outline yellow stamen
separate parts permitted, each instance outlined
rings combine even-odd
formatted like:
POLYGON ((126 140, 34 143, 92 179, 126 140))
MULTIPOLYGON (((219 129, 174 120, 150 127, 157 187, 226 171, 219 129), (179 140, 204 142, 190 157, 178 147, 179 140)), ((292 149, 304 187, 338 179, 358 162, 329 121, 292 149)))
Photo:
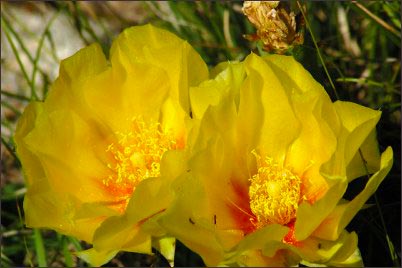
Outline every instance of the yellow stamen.
POLYGON ((164 152, 168 150, 174 150, 178 147, 176 142, 169 133, 165 133, 161 130, 159 122, 146 122, 141 118, 133 118, 132 130, 127 133, 117 133, 118 139, 118 143, 112 143, 107 147, 106 152, 110 154, 113 160, 108 165, 111 171, 110 175, 103 179, 103 183, 113 194, 126 201, 125 204, 127 204, 130 197, 136 186, 140 182, 144 179, 152 177, 158 177, 160 174, 160 161, 164 152))
POLYGON ((298 206, 301 197, 300 194, 301 179, 296 175, 292 173, 289 169, 282 167, 275 163, 272 158, 266 157, 263 160, 260 155, 253 151, 257 161, 258 173, 253 176, 250 180, 251 183, 249 187, 250 206, 251 210, 257 219, 257 229, 266 225, 275 223, 283 225, 287 224, 295 219, 298 206))

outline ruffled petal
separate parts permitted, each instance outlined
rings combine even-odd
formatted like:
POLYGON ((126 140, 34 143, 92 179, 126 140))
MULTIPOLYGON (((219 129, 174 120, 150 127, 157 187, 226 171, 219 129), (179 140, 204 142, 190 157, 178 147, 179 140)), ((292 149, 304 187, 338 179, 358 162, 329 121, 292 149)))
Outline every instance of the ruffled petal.
POLYGON ((84 114, 86 114, 85 100, 83 96, 86 90, 86 85, 90 84, 93 78, 103 72, 109 67, 106 59, 99 44, 95 43, 93 44, 78 51, 78 52, 66 59, 61 61, 59 76, 53 84, 46 99, 45 104, 46 109, 49 111, 60 109, 60 107, 69 107, 80 111, 84 114))
POLYGON ((131 71, 124 76, 124 71, 120 71, 115 65, 112 68, 98 76, 86 87, 85 97, 87 104, 91 112, 95 116, 96 120, 102 122, 114 132, 123 132, 131 130, 132 124, 132 120, 136 117, 142 116, 144 120, 158 120, 161 112, 161 107, 166 99, 171 85, 165 72, 161 69, 154 66, 141 63, 136 65, 129 70, 131 71))
POLYGON ((119 252, 117 251, 97 251, 96 249, 92 248, 87 250, 76 252, 76 255, 88 263, 95 267, 99 267, 108 262, 119 252))
POLYGON ((176 197, 169 210, 159 219, 159 223, 172 235, 176 237, 189 248, 200 255, 203 259, 206 265, 217 265, 223 257, 223 251, 222 247, 215 236, 212 222, 213 218, 210 219, 211 223, 208 223, 204 215, 208 215, 206 204, 206 194, 200 181, 193 177, 187 176, 183 176, 178 178, 174 186, 176 197))
POLYGON ((350 162, 347 166, 346 173, 349 181, 362 176, 375 173, 376 171, 380 169, 380 161, 381 157, 378 144, 377 137, 375 129, 373 129, 354 156, 350 162))
POLYGON ((329 179, 332 184, 324 196, 313 204, 307 202, 303 202, 298 208, 296 217, 295 228, 295 238, 298 240, 305 240, 321 223, 325 218, 334 209, 338 202, 342 197, 346 190, 347 186, 347 182, 345 178, 338 178, 336 177, 332 179, 329 179))
POLYGON ((258 149, 262 157, 268 156, 273 158, 280 166, 284 163, 287 150, 291 143, 296 139, 300 132, 300 123, 296 117, 290 101, 290 89, 284 88, 281 82, 271 67, 261 58, 252 53, 245 60, 246 70, 253 70, 261 76, 262 86, 261 99, 264 109, 264 120, 261 129, 260 144, 258 149))
POLYGON ((208 70, 206 65, 197 52, 187 43, 168 31, 154 27, 149 25, 140 26, 127 29, 114 41, 110 52, 112 65, 118 64, 122 64, 129 74, 131 68, 140 63, 149 63, 160 68, 166 72, 171 89, 170 94, 175 101, 178 101, 186 112, 190 111, 189 106, 188 87, 197 85, 208 78, 208 70))
POLYGON ((16 145, 16 150, 20 160, 23 166, 23 171, 25 175, 25 180, 28 186, 33 185, 36 181, 40 184, 42 181, 46 181, 44 171, 39 159, 28 149, 24 139, 28 133, 29 133, 34 129, 38 119, 43 110, 43 104, 38 102, 31 102, 25 109, 19 120, 17 124, 16 130, 14 138, 16 145))
POLYGON ((330 161, 322 166, 322 171, 329 174, 338 174, 342 176, 346 174, 348 167, 349 173, 354 176, 348 177, 349 182, 355 178, 354 175, 361 175, 364 168, 363 161, 358 161, 358 157, 360 157, 359 149, 365 142, 368 144, 364 148, 366 156, 364 157, 369 163, 370 171, 379 164, 379 159, 378 146, 372 137, 368 138, 372 133, 381 115, 381 111, 377 111, 349 102, 336 101, 334 106, 341 122, 341 130, 338 136, 338 142, 337 149, 330 161), (355 166, 350 166, 352 159, 355 166), (374 147, 368 150, 367 146, 372 146, 374 147))
POLYGON ((368 199, 377 189, 379 185, 383 180, 390 170, 392 166, 393 160, 393 152, 391 147, 388 147, 381 157, 381 163, 380 170, 371 176, 362 192, 357 195, 352 201, 345 203, 339 204, 326 218, 315 231, 314 235, 321 238, 331 240, 335 240, 346 226, 363 206, 368 199))
POLYGON ((58 110, 47 114, 38 118, 36 126, 24 139, 26 145, 29 150, 38 156, 45 171, 50 185, 56 192, 75 194, 77 198, 85 202, 105 200, 105 191, 101 188, 102 184, 101 182, 107 171, 105 166, 102 162, 104 159, 97 157, 102 154, 102 150, 106 150, 108 144, 105 142, 104 133, 95 125, 85 121, 71 110, 58 110))
POLYGON ((167 236, 160 239, 158 239, 154 244, 153 242, 153 247, 161 253, 165 258, 168 262, 171 267, 174 267, 174 265, 175 249, 176 239, 173 237, 167 236))

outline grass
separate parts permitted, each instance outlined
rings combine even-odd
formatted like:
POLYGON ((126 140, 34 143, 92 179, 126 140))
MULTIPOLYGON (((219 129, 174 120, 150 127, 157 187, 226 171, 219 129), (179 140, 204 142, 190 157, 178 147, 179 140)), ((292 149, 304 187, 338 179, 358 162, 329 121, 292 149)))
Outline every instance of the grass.
MULTIPOLYGON (((84 243, 49 230, 27 229, 23 223, 23 195, 26 189, 21 178, 21 167, 14 151, 13 134, 16 122, 23 108, 32 100, 43 100, 55 77, 53 69, 58 67, 61 48, 55 31, 62 16, 68 23, 63 27, 68 27, 82 44, 99 42, 106 54, 113 39, 122 29, 135 24, 150 22, 173 32, 189 42, 211 67, 221 61, 242 59, 252 51, 259 54, 261 47, 258 43, 251 43, 242 37, 255 31, 241 12, 241 2, 145 2, 141 4, 143 15, 135 20, 124 15, 124 9, 107 2, 98 3, 60 2, 32 3, 1 3, 2 47, 8 46, 7 54, 2 55, 2 77, 13 82, 1 82, 2 128, 1 134, 2 148, 2 182, 1 186, 2 218, 1 230, 2 236, 1 267, 20 266, 88 266, 71 253, 89 247, 84 243), (22 10, 30 10, 32 16, 36 15, 43 25, 40 31, 35 31, 30 23, 17 13, 22 10)), ((346 229, 358 232, 360 250, 366 266, 399 266, 401 248, 400 159, 401 71, 400 60, 401 38, 400 1, 345 2, 329 1, 325 2, 307 2, 304 16, 306 21, 305 42, 300 48, 294 50, 293 54, 328 91, 333 100, 339 99, 353 102, 382 111, 382 117, 377 128, 380 151, 391 145, 394 151, 394 166, 376 193, 367 203, 375 205, 362 210, 346 229)), ((108 266, 168 266, 161 255, 147 256, 139 254, 120 253, 108 266)), ((201 259, 179 243, 176 255, 176 265, 203 266, 201 259)), ((361 178, 350 184, 351 192, 365 186, 365 178, 361 178)), ((65 42, 74 42, 67 38, 65 42)))

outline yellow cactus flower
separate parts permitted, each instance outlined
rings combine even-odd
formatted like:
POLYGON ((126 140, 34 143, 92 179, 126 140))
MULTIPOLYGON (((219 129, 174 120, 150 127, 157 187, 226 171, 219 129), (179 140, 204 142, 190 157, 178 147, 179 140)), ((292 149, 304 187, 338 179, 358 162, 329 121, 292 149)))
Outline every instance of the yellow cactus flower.
POLYGON ((168 207, 169 195, 165 190, 163 178, 170 179, 169 172, 175 172, 170 168, 163 169, 165 154, 172 153, 172 159, 179 157, 180 153, 173 153, 185 148, 190 118, 188 87, 197 85, 208 77, 208 69, 202 59, 190 45, 169 32, 149 25, 128 28, 114 41, 110 53, 110 60, 106 59, 99 45, 93 44, 81 50, 61 63, 59 75, 44 102, 33 102, 28 105, 18 123, 15 136, 16 148, 26 177, 27 191, 24 201, 25 220, 28 227, 37 228, 49 228, 94 244, 93 248, 77 254, 97 267, 108 261, 120 250, 151 253, 152 235, 160 235, 162 240, 154 243, 156 247, 163 244, 167 255, 171 253, 167 241, 162 239, 163 232, 153 224, 143 230, 148 220, 168 207))
POLYGON ((157 221, 171 234, 200 255, 208 266, 225 265, 270 266, 291 266, 299 263, 350 266, 362 265, 360 254, 357 247, 357 234, 346 232, 345 227, 373 193, 391 168, 393 157, 390 147, 380 156, 374 128, 380 117, 381 112, 348 102, 338 101, 332 103, 324 88, 297 62, 290 56, 272 55, 261 57, 251 54, 243 62, 219 64, 213 72, 216 77, 190 89, 190 101, 194 118, 201 120, 193 137, 189 138, 187 161, 183 163, 185 172, 172 184, 175 194, 173 203, 157 221), (350 181, 366 174, 372 174, 362 192, 351 200, 342 199, 350 181))

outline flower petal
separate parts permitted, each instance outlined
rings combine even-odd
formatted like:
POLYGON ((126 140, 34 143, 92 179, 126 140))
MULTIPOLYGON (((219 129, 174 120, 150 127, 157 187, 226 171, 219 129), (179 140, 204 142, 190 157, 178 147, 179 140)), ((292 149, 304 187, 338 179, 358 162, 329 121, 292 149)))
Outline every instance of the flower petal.
POLYGON ((117 251, 97 251, 96 249, 92 248, 87 250, 81 251, 76 253, 78 257, 79 257, 88 263, 95 267, 99 267, 108 262, 119 252, 117 251))
POLYGON ((174 237, 167 236, 157 240, 157 242, 153 244, 153 247, 159 251, 165 258, 169 263, 170 267, 174 267, 175 248, 176 240, 174 237))
MULTIPOLYGON (((338 265, 342 266, 346 266, 348 258, 353 255, 357 248, 357 236, 355 232, 349 233, 344 230, 336 241, 332 241, 324 240, 313 237, 311 237, 306 240, 302 242, 296 247, 292 247, 291 250, 298 254, 302 259, 314 264, 324 264, 328 266, 338 265)), ((361 264, 361 260, 357 263, 361 264)))
POLYGON ((17 124, 16 130, 14 138, 16 145, 16 150, 20 160, 22 163, 26 182, 28 186, 32 185, 36 180, 41 180, 46 181, 44 171, 39 159, 28 149, 24 139, 28 133, 32 131, 36 124, 39 117, 43 110, 43 104, 38 102, 31 102, 25 109, 17 124))
POLYGON ((85 202, 105 200, 105 193, 101 188, 101 181, 106 171, 106 167, 98 156, 100 151, 106 149, 108 144, 105 141, 103 132, 94 124, 86 122, 71 110, 58 110, 50 113, 37 119, 36 128, 31 131, 24 139, 25 144, 29 150, 39 156, 47 177, 51 186, 55 191, 74 194, 79 199, 85 202), (72 176, 76 179, 71 180, 72 176))
POLYGON ((292 144, 286 156, 286 165, 292 168, 292 171, 299 175, 303 181, 303 193, 310 202, 314 202, 324 194, 328 188, 326 181, 319 173, 319 169, 322 164, 329 160, 336 148, 336 135, 339 131, 340 124, 330 99, 323 87, 315 80, 307 70, 291 56, 268 55, 263 58, 273 70, 285 89, 291 101, 292 108, 301 124, 301 131, 297 138, 292 144))
POLYGON ((202 220, 202 215, 206 215, 205 196, 204 188, 199 180, 194 177, 186 176, 181 176, 176 181, 175 191, 177 196, 175 201, 162 217, 159 219, 159 223, 171 234, 179 239, 183 243, 192 250, 201 255, 206 265, 217 265, 223 257, 223 250, 220 244, 214 235, 213 225, 209 224, 202 220))
POLYGON ((139 63, 152 63, 152 65, 157 66, 166 72, 171 89, 170 95, 181 104, 185 111, 189 113, 188 92, 188 87, 197 85, 201 82, 208 78, 208 70, 206 65, 197 52, 187 43, 168 31, 154 27, 150 24, 142 26, 134 27, 126 29, 113 43, 110 54, 111 56, 112 67, 117 62, 122 63, 124 67, 127 71, 139 63))
POLYGON ((376 172, 376 171, 380 169, 380 163, 381 157, 378 144, 377 137, 375 129, 373 129, 361 146, 360 151, 356 152, 356 153, 347 167, 347 176, 349 181, 367 174, 372 174, 376 172), (362 162, 365 161, 366 165, 362 162))
POLYGON ((131 130, 133 117, 143 116, 145 120, 151 119, 158 120, 160 115, 161 106, 166 99, 171 85, 165 72, 160 68, 142 63, 137 64, 131 68, 129 73, 123 75, 120 70, 116 67, 117 63, 112 68, 98 76, 87 86, 85 93, 85 98, 91 113, 95 115, 96 120, 102 122, 114 132, 126 132, 131 130))
POLYGON ((235 62, 229 62, 224 64, 225 68, 220 71, 213 80, 209 80, 205 81, 198 86, 190 88, 190 93, 191 108, 194 118, 201 119, 209 105, 217 105, 227 94, 231 95, 232 93, 235 97, 235 101, 238 106, 239 100, 239 90, 243 82, 245 76, 245 72, 243 64, 235 62))
MULTIPOLYGON (((342 127, 340 132, 338 135, 338 144, 337 149, 331 160, 323 166, 322 171, 329 174, 333 174, 346 175, 346 169, 353 159, 354 160, 353 164, 358 164, 356 167, 349 166, 348 174, 355 175, 360 175, 361 171, 364 167, 362 161, 357 162, 355 158, 359 156, 359 149, 364 143, 366 140, 368 146, 373 146, 375 143, 372 137, 368 139, 367 137, 370 136, 381 115, 381 111, 377 111, 349 102, 338 101, 333 104, 340 119, 342 127)), ((366 146, 367 161, 370 161, 368 166, 372 169, 373 166, 378 166, 379 160, 379 155, 375 145, 374 149, 367 150, 366 146)), ((353 177, 348 177, 349 182, 355 178, 353 177)))
POLYGON ((99 44, 95 43, 78 51, 78 52, 66 59, 61 61, 59 76, 53 84, 44 104, 49 112, 60 108, 61 107, 73 107, 75 109, 84 111, 82 114, 85 114, 85 104, 83 97, 83 95, 86 90, 86 86, 93 78, 107 69, 107 61, 99 44))
POLYGON ((324 196, 313 204, 309 204, 308 202, 303 202, 298 208, 295 225, 295 236, 297 240, 304 240, 309 237, 312 232, 317 228, 327 215, 329 215, 335 207, 345 192, 347 187, 347 182, 345 178, 336 178, 330 179, 326 177, 332 184, 324 196))
POLYGON ((291 89, 284 88, 283 85, 270 66, 261 58, 251 53, 245 60, 246 70, 254 70, 261 76, 262 86, 263 86, 261 96, 264 109, 264 120, 261 128, 260 153, 262 157, 268 156, 271 157, 277 161, 279 165, 282 165, 285 159, 286 153, 289 146, 296 138, 300 131, 300 123, 297 119, 292 108, 289 97, 291 89))
POLYGON ((335 240, 360 209, 361 209, 370 196, 375 192, 379 185, 391 169, 393 161, 393 152, 391 147, 388 147, 381 157, 381 165, 380 170, 371 176, 362 192, 357 195, 352 201, 345 203, 339 204, 332 213, 327 216, 326 218, 315 231, 314 234, 316 236, 324 239, 335 240))

